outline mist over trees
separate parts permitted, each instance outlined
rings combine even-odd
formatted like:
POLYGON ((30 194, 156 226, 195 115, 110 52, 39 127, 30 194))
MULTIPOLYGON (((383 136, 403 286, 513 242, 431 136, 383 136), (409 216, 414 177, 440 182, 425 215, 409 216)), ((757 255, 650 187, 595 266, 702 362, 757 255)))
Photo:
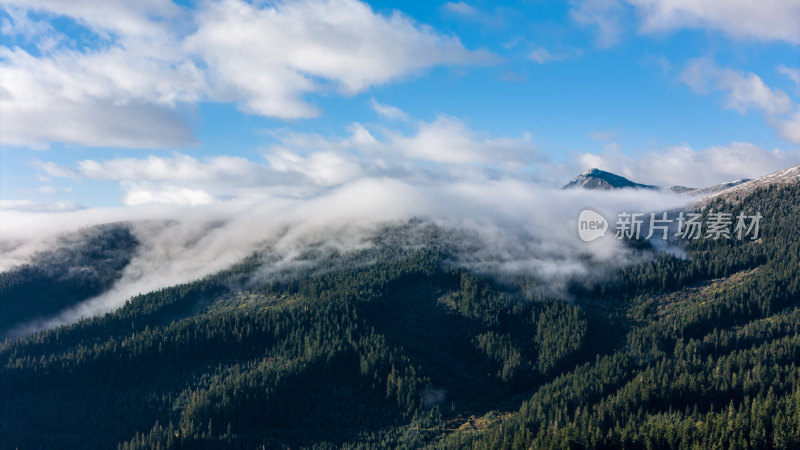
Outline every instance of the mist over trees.
MULTIPOLYGON (((576 279, 569 287, 568 302, 539 287, 545 281, 523 275, 501 279, 453 264, 453 235, 438 226, 413 222, 385 227, 377 234, 371 247, 344 253, 326 250, 307 255, 315 264, 297 266, 291 276, 267 277, 262 270, 269 255, 260 250, 231 268, 199 280, 135 296, 117 311, 0 344, 0 448, 255 448, 338 447, 554 448, 790 447, 800 445, 800 243, 798 227, 800 185, 761 189, 732 205, 718 203, 710 207, 763 212, 760 240, 688 241, 687 259, 658 253, 641 244, 642 262, 616 269, 610 279, 576 279), (415 246, 401 245, 410 227, 420 239, 415 246)), ((137 242, 121 226, 104 230, 113 246, 92 245, 97 277, 73 285, 70 277, 55 277, 60 284, 39 284, 38 274, 20 270, 4 274, 0 309, 15 312, 8 325, 33 316, 17 302, 27 294, 48 302, 67 302, 93 295, 104 280, 112 280, 137 242)))
POLYGON ((130 261, 138 245, 137 239, 133 236, 128 227, 122 224, 111 224, 85 228, 75 233, 63 236, 56 243, 54 249, 36 253, 30 262, 0 274, 0 338, 18 325, 40 318, 46 318, 99 294, 110 288, 120 277, 123 269, 130 261))

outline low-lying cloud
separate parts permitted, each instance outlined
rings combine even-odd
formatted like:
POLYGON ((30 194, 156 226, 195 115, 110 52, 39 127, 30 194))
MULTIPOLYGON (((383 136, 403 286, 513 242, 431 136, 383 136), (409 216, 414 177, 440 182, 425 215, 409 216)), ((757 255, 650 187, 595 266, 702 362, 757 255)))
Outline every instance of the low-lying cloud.
POLYGON ((3 212, 0 230, 4 243, 4 270, 8 270, 9 262, 20 263, 51 243, 53 235, 89 225, 112 222, 129 222, 141 246, 118 282, 107 292, 51 318, 29 324, 28 332, 115 310, 133 295, 197 279, 224 269, 267 246, 278 256, 264 270, 275 270, 282 265, 291 264, 311 245, 345 251, 370 245, 370 238, 383 226, 419 218, 436 224, 447 230, 458 230, 470 236, 469 245, 456 255, 453 263, 498 276, 525 274, 536 276, 544 283, 559 283, 587 271, 585 256, 592 255, 594 261, 620 263, 631 255, 615 238, 585 244, 577 236, 576 219, 581 209, 591 207, 611 217, 621 210, 646 211, 673 207, 684 203, 686 199, 670 194, 648 191, 599 192, 580 190, 563 191, 544 188, 532 182, 512 179, 448 182, 429 180, 424 183, 382 177, 360 179, 301 198, 266 196, 254 201, 235 200, 208 205, 176 207, 154 204, 113 208, 96 208, 60 213, 3 212))

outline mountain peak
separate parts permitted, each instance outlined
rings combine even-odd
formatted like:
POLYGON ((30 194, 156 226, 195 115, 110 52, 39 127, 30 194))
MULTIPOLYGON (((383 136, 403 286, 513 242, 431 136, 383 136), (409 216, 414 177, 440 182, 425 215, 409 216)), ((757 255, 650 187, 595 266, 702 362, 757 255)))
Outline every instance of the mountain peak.
POLYGON ((648 189, 658 189, 658 187, 654 186, 637 183, 619 175, 596 168, 592 168, 585 171, 566 184, 562 189, 576 188, 578 187, 587 189, 604 190, 609 190, 625 188, 648 189))

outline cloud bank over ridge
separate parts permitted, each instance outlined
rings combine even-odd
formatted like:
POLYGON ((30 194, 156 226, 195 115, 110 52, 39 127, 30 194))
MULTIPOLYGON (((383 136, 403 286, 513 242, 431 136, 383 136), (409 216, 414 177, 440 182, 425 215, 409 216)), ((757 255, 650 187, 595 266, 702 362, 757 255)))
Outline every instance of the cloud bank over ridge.
POLYGON ((585 255, 590 254, 598 261, 620 262, 629 257, 629 251, 613 238, 587 244, 578 239, 575 219, 581 209, 590 206, 612 217, 619 209, 646 210, 676 206, 686 201, 671 194, 641 191, 610 193, 577 190, 567 191, 545 189, 534 183, 509 179, 474 182, 411 182, 383 177, 356 180, 306 198, 277 197, 253 203, 243 201, 200 206, 175 207, 156 204, 109 208, 98 208, 58 213, 33 213, 6 211, 0 227, 5 269, 14 262, 21 263, 47 246, 55 234, 98 223, 130 222, 134 233, 142 244, 120 280, 111 290, 55 317, 32 325, 33 330, 75 321, 81 317, 108 312, 121 306, 133 295, 197 279, 224 269, 268 244, 281 258, 272 265, 290 264, 310 245, 346 251, 369 244, 368 238, 384 225, 422 218, 448 229, 465 231, 476 239, 468 251, 455 262, 493 275, 531 274, 553 284, 586 272, 585 255))

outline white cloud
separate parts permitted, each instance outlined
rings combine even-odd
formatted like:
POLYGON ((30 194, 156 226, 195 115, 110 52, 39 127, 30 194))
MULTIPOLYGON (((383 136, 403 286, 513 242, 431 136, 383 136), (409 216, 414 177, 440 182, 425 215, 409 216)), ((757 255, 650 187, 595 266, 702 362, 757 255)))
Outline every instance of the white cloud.
POLYGON ((594 28, 596 31, 596 41, 598 46, 603 47, 610 47, 617 44, 620 40, 622 33, 622 28, 621 17, 623 10, 622 6, 618 0, 572 0, 570 14, 573 20, 580 25, 594 28))
POLYGON ((37 20, 30 17, 26 10, 13 6, 6 5, 4 12, 8 15, 8 18, 3 18, 0 24, 0 33, 10 36, 17 36, 27 42, 35 42, 41 51, 48 51, 58 44, 62 37, 53 28, 49 23, 43 20, 37 20))
POLYGON ((81 317, 105 313, 121 306, 133 295, 193 280, 229 267, 258 250, 266 251, 273 261, 265 264, 263 276, 274 280, 284 270, 310 263, 307 250, 310 246, 324 253, 331 250, 344 251, 371 246, 370 236, 388 222, 405 221, 411 218, 427 218, 448 229, 461 230, 466 239, 456 240, 453 263, 501 276, 522 273, 534 274, 547 279, 554 290, 569 277, 587 273, 586 255, 591 254, 603 263, 622 264, 630 258, 630 250, 614 239, 607 239, 588 245, 579 240, 575 231, 576 214, 588 203, 608 216, 619 209, 634 210, 675 206, 684 200, 672 195, 646 191, 612 192, 547 190, 529 182, 513 179, 448 181, 434 178, 423 184, 381 177, 359 179, 309 197, 289 199, 263 198, 257 202, 201 204, 208 199, 202 193, 176 189, 158 191, 157 199, 171 194, 184 205, 160 204, 135 205, 152 191, 143 185, 123 208, 99 208, 55 214, 36 214, 0 210, 0 270, 8 267, 9 262, 24 262, 38 249, 45 248, 54 234, 78 229, 82 226, 121 221, 129 222, 140 245, 121 277, 108 292, 57 315, 32 325, 32 329, 73 322, 81 317))
POLYGON ((786 76, 799 86, 800 86, 800 68, 790 68, 782 65, 778 67, 778 71, 786 76))
POLYGON ((239 0, 203 3, 195 13, 165 0, 89 2, 63 2, 52 0, 37 0, 33 2, 5 2, 5 6, 16 11, 3 26, 4 31, 35 37, 38 43, 59 41, 52 28, 30 24, 27 11, 70 17, 96 34, 92 43, 51 45, 38 56, 18 47, 0 46, 0 143, 17 146, 46 147, 51 141, 86 146, 163 148, 187 146, 195 141, 182 111, 200 101, 232 102, 248 113, 281 118, 311 117, 320 113, 304 96, 333 89, 348 96, 378 85, 402 79, 433 66, 490 63, 496 58, 487 52, 466 50, 456 36, 442 34, 397 12, 387 16, 375 13, 367 4, 354 0, 310 0, 253 4, 239 0))
POLYGON ((658 33, 683 28, 701 28, 721 31, 735 38, 752 38, 762 40, 770 40, 783 41, 800 45, 800 0, 706 0, 702 1, 690 0, 627 0, 636 7, 642 19, 640 31, 644 33, 658 33))
POLYGON ((598 44, 604 48, 617 44, 623 31, 622 17, 626 9, 633 9, 639 20, 639 32, 643 34, 658 34, 686 28, 716 30, 738 39, 754 39, 768 41, 780 41, 796 44, 800 43, 800 28, 797 24, 800 16, 800 0, 765 0, 759 1, 741 0, 573 0, 571 14, 576 23, 596 28, 598 44))
POLYGON ((48 176, 53 177, 74 179, 78 178, 78 173, 70 169, 59 165, 53 162, 45 162, 37 160, 33 160, 33 166, 48 176))
POLYGON ((542 47, 536 47, 528 53, 528 57, 534 61, 540 64, 545 64, 550 62, 561 61, 567 58, 569 56, 565 54, 557 54, 553 53, 546 49, 542 47))
POLYGON ((362 92, 371 86, 388 82, 432 66, 447 64, 469 64, 490 62, 494 58, 487 53, 467 51, 456 37, 441 34, 425 26, 419 26, 398 11, 388 17, 377 14, 366 4, 353 0, 332 0, 283 2, 262 8, 237 0, 206 4, 197 17, 198 30, 187 39, 187 47, 208 63, 216 97, 229 97, 240 101, 244 110, 263 115, 290 118, 316 116, 318 111, 302 99, 301 95, 322 89, 316 78, 333 82, 333 87, 346 94, 362 92))
POLYGON ((239 157, 221 156, 200 159, 184 154, 177 154, 167 157, 152 155, 140 158, 120 158, 78 161, 72 168, 50 162, 34 161, 34 167, 47 177, 117 181, 126 193, 125 204, 142 204, 152 202, 184 204, 198 204, 235 199, 254 199, 265 195, 306 196, 359 179, 370 177, 412 178, 424 182, 434 177, 442 179, 488 179, 503 176, 523 173, 530 164, 543 158, 528 136, 514 137, 493 137, 469 129, 463 122, 449 116, 441 116, 432 122, 417 122, 415 131, 408 135, 376 126, 376 135, 360 123, 351 124, 347 135, 330 137, 280 130, 269 133, 278 142, 265 150, 263 163, 239 157))
POLYGON ((774 124, 780 133, 785 139, 798 145, 800 145, 800 106, 797 111, 786 120, 775 120, 774 124))
POLYGON ((467 16, 474 16, 479 14, 478 10, 472 6, 462 1, 457 2, 448 2, 443 5, 443 8, 447 11, 458 15, 467 16))
MULTIPOLYGON (((568 163, 555 163, 545 160, 528 135, 517 137, 497 137, 474 131, 456 118, 441 115, 432 122, 415 122, 415 132, 406 134, 375 125, 369 128, 359 123, 351 124, 344 136, 330 136, 281 130, 270 132, 276 143, 263 151, 264 161, 252 161, 241 157, 221 156, 198 159, 185 154, 80 161, 73 167, 64 167, 53 163, 37 162, 36 166, 44 175, 77 179, 84 178, 117 181, 125 194, 125 204, 166 203, 186 205, 211 203, 250 202, 279 198, 311 198, 334 188, 366 179, 388 179, 424 185, 444 183, 480 183, 492 180, 536 180, 543 185, 560 186, 576 174, 590 167, 597 167, 624 175, 642 183, 702 187, 741 178, 750 178, 800 163, 800 151, 767 150, 749 143, 735 143, 698 150, 685 146, 632 155, 622 153, 610 132, 592 133, 593 138, 607 141, 601 154, 578 154, 568 163)), ((786 135, 796 132, 797 121, 786 125, 786 135)))
POLYGON ((481 10, 463 1, 456 2, 446 2, 441 8, 444 13, 462 20, 478 23, 493 29, 498 29, 504 27, 506 23, 507 10, 502 6, 498 6, 490 11, 481 10))
POLYGON ((106 103, 90 101, 80 104, 52 98, 47 105, 42 104, 33 110, 25 111, 17 115, 12 114, 13 105, 0 105, 9 107, 0 113, 0 143, 15 146, 21 146, 40 149, 45 148, 52 142, 56 142, 91 147, 152 148, 185 147, 194 143, 195 139, 186 122, 179 116, 167 110, 146 105, 128 105, 120 106, 106 103))
POLYGON ((211 158, 204 162, 187 155, 178 154, 170 158, 153 156, 145 158, 119 158, 103 161, 87 160, 79 161, 77 169, 64 173, 75 172, 86 178, 131 181, 147 180, 154 181, 161 181, 166 180, 196 182, 221 181, 242 182, 261 182, 265 174, 263 166, 241 157, 227 156, 219 156, 211 158))
POLYGON ((286 150, 277 149, 270 153, 267 157, 271 167, 280 172, 298 173, 307 177, 319 186, 329 186, 338 185, 357 178, 363 174, 362 166, 356 159, 337 152, 315 152, 305 156, 286 150))
POLYGON ((163 186, 155 188, 136 183, 127 185, 127 192, 123 201, 124 204, 133 206, 146 204, 161 203, 171 204, 183 206, 195 206, 213 203, 215 199, 211 194, 199 189, 192 189, 184 187, 170 186, 163 186))
POLYGON ((391 120, 397 120, 408 121, 408 114, 396 107, 391 105, 382 104, 377 102, 373 97, 370 102, 371 107, 381 116, 391 120))
POLYGON ((315 134, 281 132, 273 135, 281 141, 280 148, 288 148, 297 153, 310 153, 319 151, 340 152, 353 151, 364 157, 358 160, 366 167, 404 167, 413 163, 437 164, 441 169, 459 165, 500 166, 507 168, 520 167, 542 159, 541 154, 527 134, 517 137, 492 137, 484 133, 474 131, 457 118, 440 114, 433 122, 419 121, 415 123, 416 131, 408 135, 389 129, 378 127, 373 133, 360 123, 350 125, 350 135, 343 138, 328 138, 315 134))
POLYGON ((41 202, 37 202, 27 199, 20 199, 16 200, 0 200, 0 211, 13 211, 39 213, 55 213, 69 211, 73 211, 81 209, 80 205, 73 201, 41 202))
POLYGON ((793 103, 787 94, 783 90, 769 88, 758 75, 751 73, 747 74, 727 68, 721 68, 708 58, 698 58, 689 62, 680 75, 680 79, 694 91, 698 93, 705 94, 712 90, 717 90, 725 92, 726 96, 725 106, 742 114, 751 109, 755 109, 771 114, 779 114, 791 111, 793 103))
MULTIPOLYGON (((701 94, 707 94, 713 91, 722 91, 725 96, 724 106, 743 114, 750 110, 756 110, 764 113, 766 123, 776 129, 781 136, 788 141, 800 145, 800 133, 798 129, 800 121, 800 112, 796 112, 789 117, 785 116, 793 111, 800 111, 800 106, 794 103, 790 97, 783 90, 770 88, 758 75, 751 73, 746 74, 742 72, 726 68, 721 68, 708 58, 698 58, 689 62, 680 75, 679 79, 695 92, 701 94)), ((784 67, 779 67, 780 71, 791 77, 796 74, 791 70, 784 67)))
POLYGON ((0 85, 4 90, 0 95, 0 143, 21 146, 45 147, 50 141, 87 146, 152 147, 184 146, 192 143, 194 138, 186 122, 174 109, 175 103, 197 101, 203 81, 198 69, 190 62, 177 62, 177 50, 164 39, 130 41, 125 49, 119 46, 88 52, 59 48, 39 57, 34 56, 20 48, 0 47, 0 85), (161 54, 155 54, 149 45, 160 49, 161 54))
POLYGON ((792 108, 792 102, 786 93, 778 89, 771 89, 763 82, 761 78, 754 74, 744 77, 734 71, 726 71, 726 75, 720 81, 720 88, 729 90, 727 107, 743 113, 752 108, 761 110, 771 114, 779 114, 787 112, 792 108))
MULTIPOLYGON (((288 173, 269 166, 240 157, 223 155, 200 160, 184 154, 177 154, 167 157, 149 155, 144 158, 116 158, 105 160, 81 160, 73 167, 65 167, 49 162, 36 161, 33 165, 47 177, 117 181, 126 193, 123 201, 127 204, 168 203, 192 205, 241 198, 256 198, 272 189, 279 189, 288 194, 306 192, 320 181, 297 177, 298 173, 288 173)), ((320 161, 323 166, 329 161, 320 161)))
POLYGON ((433 123, 420 123, 416 136, 407 137, 394 133, 389 133, 388 152, 397 151, 409 159, 454 164, 493 164, 505 166, 518 166, 530 163, 540 158, 539 153, 531 142, 529 135, 518 138, 487 138, 479 135, 472 131, 462 122, 450 116, 439 115, 433 123))
POLYGON ((35 188, 29 189, 22 189, 18 190, 19 193, 24 194, 29 194, 44 196, 49 196, 56 195, 62 193, 70 193, 73 191, 72 188, 60 188, 46 185, 35 188))
POLYGON ((0 5, 6 8, 11 7, 69 17, 94 30, 131 35, 150 35, 159 33, 169 26, 168 21, 176 19, 183 14, 181 8, 170 0, 139 0, 135 1, 119 0, 62 1, 58 0, 1 0, 0 5))
POLYGON ((714 146, 697 151, 686 145, 673 147, 660 151, 630 155, 611 150, 600 154, 582 154, 578 158, 581 164, 580 170, 596 167, 626 176, 637 182, 667 186, 680 185, 691 187, 703 187, 744 178, 754 178, 775 171, 800 164, 800 150, 784 151, 776 149, 768 150, 750 143, 734 142, 726 146, 714 146))

